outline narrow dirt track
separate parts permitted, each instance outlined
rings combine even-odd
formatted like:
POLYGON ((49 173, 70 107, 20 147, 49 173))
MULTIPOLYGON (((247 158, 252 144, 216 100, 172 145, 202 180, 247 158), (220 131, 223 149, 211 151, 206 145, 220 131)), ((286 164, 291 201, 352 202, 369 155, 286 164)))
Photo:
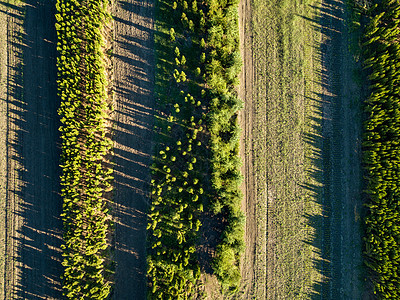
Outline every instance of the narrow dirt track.
POLYGON ((60 247, 62 223, 59 217, 61 211, 61 200, 58 194, 59 189, 59 154, 57 149, 58 135, 58 125, 57 109, 59 105, 56 89, 55 42, 56 38, 54 24, 54 2, 41 0, 37 1, 30 0, 13 4, 2 3, 8 9, 7 52, 7 110, 8 114, 7 131, 7 191, 6 200, 7 208, 6 225, 6 242, 5 287, 3 291, 5 299, 61 299, 60 287, 61 263, 60 247))
POLYGON ((266 277, 266 265, 262 263, 264 260, 258 258, 261 253, 265 253, 266 239, 266 226, 261 226, 257 224, 257 216, 265 214, 262 205, 256 205, 257 195, 257 188, 254 176, 253 138, 252 134, 254 118, 253 96, 254 72, 252 45, 251 18, 251 0, 241 0, 238 7, 239 17, 240 48, 243 64, 240 76, 239 96, 244 102, 244 107, 239 115, 239 120, 242 131, 241 135, 240 152, 241 159, 243 164, 241 170, 244 177, 242 188, 244 196, 242 205, 242 209, 246 215, 245 239, 246 249, 241 262, 242 278, 241 292, 243 293, 242 299, 248 299, 255 296, 258 299, 265 299, 266 286, 264 282, 254 283, 266 277))
POLYGON ((115 284, 113 299, 146 299, 146 213, 148 205, 151 173, 150 168, 152 151, 153 109, 155 101, 154 94, 154 55, 153 51, 154 1, 142 1, 128 0, 126 1, 116 1, 113 11, 114 21, 114 88, 115 92, 114 99, 115 110, 113 118, 115 122, 113 129, 115 144, 114 168, 115 186, 114 199, 115 205, 114 216, 115 222, 114 253, 116 264, 115 284))
POLYGON ((328 276, 329 280, 322 285, 321 299, 368 299, 368 293, 363 285, 363 274, 361 250, 362 246, 360 227, 362 215, 362 201, 361 194, 362 190, 361 155, 361 106, 365 91, 356 83, 354 73, 361 68, 355 63, 349 48, 351 38, 345 25, 346 11, 344 2, 335 0, 323 0, 321 10, 321 23, 323 36, 322 47, 322 73, 323 125, 324 197, 323 203, 327 217, 323 223, 324 237, 323 246, 322 257, 328 261, 323 264, 324 275, 328 276))
POLYGON ((7 40, 7 27, 10 23, 8 21, 8 7, 4 5, 4 3, 0 2, 0 299, 5 299, 5 287, 6 281, 5 277, 6 249, 6 212, 7 178, 7 87, 8 69, 7 40))

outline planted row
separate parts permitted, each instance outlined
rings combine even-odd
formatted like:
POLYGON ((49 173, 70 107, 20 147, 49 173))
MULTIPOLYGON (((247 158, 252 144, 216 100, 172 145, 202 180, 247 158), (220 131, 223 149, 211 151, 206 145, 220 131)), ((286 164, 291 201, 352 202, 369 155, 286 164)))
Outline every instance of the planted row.
POLYGON ((375 292, 380 299, 400 299, 400 181, 400 58, 400 47, 399 43, 400 31, 400 6, 398 1, 384 0, 374 5, 370 10, 371 18, 366 28, 364 36, 364 45, 365 65, 369 72, 371 94, 364 105, 367 118, 364 125, 363 150, 368 200, 367 204, 368 210, 365 220, 365 262, 370 270, 375 292))
POLYGON ((200 21, 204 14, 195 0, 174 2, 158 1, 158 13, 159 21, 156 38, 156 44, 158 57, 157 66, 156 94, 158 99, 158 116, 155 128, 158 135, 158 143, 152 167, 152 202, 148 216, 148 260, 149 294, 152 299, 190 299, 200 276, 200 268, 196 253, 196 245, 201 224, 200 216, 204 209, 205 187, 207 167, 205 141, 204 103, 203 99, 205 92, 201 84, 203 80, 202 49, 200 34, 200 21))
POLYGON ((220 220, 222 235, 216 238, 219 242, 215 259, 212 263, 216 274, 225 289, 237 290, 240 280, 240 257, 244 248, 244 216, 240 209, 242 196, 239 187, 241 181, 239 153, 239 127, 237 121, 237 114, 242 105, 235 90, 241 66, 239 43, 237 3, 218 3, 214 1, 179 0, 175 2, 158 1, 158 14, 160 35, 156 35, 157 55, 157 94, 160 112, 157 127, 159 134, 159 145, 157 149, 153 166, 152 195, 152 203, 149 214, 149 251, 148 268, 150 283, 150 294, 153 298, 184 299, 191 297, 191 293, 200 275, 200 269, 196 249, 199 239, 198 231, 200 227, 203 211, 211 211, 211 217, 220 220))
POLYGON ((239 146, 240 130, 238 122, 238 112, 242 107, 242 103, 237 94, 238 76, 241 69, 241 58, 239 50, 238 1, 217 1, 207 0, 207 37, 206 41, 208 52, 206 63, 206 81, 209 88, 210 105, 208 114, 210 139, 211 159, 211 182, 213 190, 210 201, 215 214, 221 214, 227 221, 222 233, 214 262, 214 270, 222 285, 225 290, 236 291, 240 283, 240 259, 245 247, 244 238, 245 217, 241 209, 242 194, 240 188, 242 177, 240 170, 239 146))
POLYGON ((107 92, 107 82, 103 50, 105 46, 104 35, 104 25, 110 18, 107 12, 107 0, 57 0, 56 9, 57 48, 59 55, 57 59, 58 77, 58 91, 62 102, 58 111, 62 125, 60 129, 62 142, 61 163, 62 173, 61 178, 63 206, 62 216, 64 227, 64 244, 62 244, 64 273, 62 277, 64 295, 69 299, 106 299, 111 287, 106 275, 107 249, 107 235, 110 221, 103 193, 111 190, 112 170, 107 165, 106 156, 113 145, 107 136, 108 130, 106 120, 110 111, 107 92))

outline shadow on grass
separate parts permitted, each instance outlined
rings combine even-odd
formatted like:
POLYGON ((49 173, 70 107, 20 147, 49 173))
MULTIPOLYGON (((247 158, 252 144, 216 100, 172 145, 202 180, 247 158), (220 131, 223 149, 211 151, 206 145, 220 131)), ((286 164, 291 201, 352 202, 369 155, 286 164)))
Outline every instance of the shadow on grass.
MULTIPOLYGON (((317 83, 322 87, 323 92, 314 94, 317 105, 313 108, 313 116, 310 120, 315 134, 307 134, 302 138, 312 150, 311 163, 317 169, 309 174, 319 186, 304 184, 304 188, 308 189, 315 200, 322 208, 322 215, 306 215, 310 225, 315 229, 316 234, 311 241, 304 241, 315 247, 322 260, 315 260, 314 264, 323 277, 322 282, 316 283, 310 296, 313 299, 343 299, 344 292, 343 281, 354 282, 352 275, 345 272, 342 252, 348 247, 348 241, 343 241, 344 229, 343 224, 345 201, 346 195, 343 190, 342 183, 346 179, 342 173, 342 152, 344 145, 346 122, 362 122, 358 120, 344 120, 343 113, 346 104, 345 97, 349 97, 344 89, 342 67, 344 59, 341 54, 344 47, 348 47, 348 29, 345 24, 345 20, 347 8, 343 1, 333 0, 324 0, 320 7, 309 7, 315 12, 313 18, 302 17, 307 21, 311 22, 315 31, 322 33, 323 41, 314 46, 317 54, 316 60, 322 63, 321 73, 317 74, 321 81, 317 83)), ((349 146, 357 152, 361 151, 358 141, 355 139, 348 142, 349 146)), ((360 162, 355 160, 351 170, 361 170, 360 162)), ((362 182, 355 182, 358 186, 353 188, 361 191, 362 182)), ((361 248, 358 253, 347 253, 346 255, 361 256, 361 248)), ((358 203, 351 203, 355 206, 349 208, 355 211, 358 203)), ((353 243, 361 243, 361 235, 358 240, 353 243)), ((361 290, 355 294, 364 294, 361 290)), ((361 110, 361 102, 357 108, 361 110)), ((364 213, 361 207, 361 216, 364 213)), ((352 226, 358 226, 355 222, 352 226)), ((354 289, 360 289, 359 285, 354 289)), ((361 200, 352 200, 356 202, 361 200)), ((345 297, 353 297, 349 295, 345 297)))

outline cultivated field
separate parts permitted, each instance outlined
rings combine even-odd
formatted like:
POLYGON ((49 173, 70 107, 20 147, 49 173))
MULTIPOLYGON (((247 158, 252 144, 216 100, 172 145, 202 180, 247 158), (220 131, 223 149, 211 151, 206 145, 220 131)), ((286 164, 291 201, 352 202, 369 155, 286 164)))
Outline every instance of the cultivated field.
POLYGON ((153 109, 155 101, 154 94, 154 55, 153 51, 154 3, 150 1, 142 1, 128 0, 115 2, 113 7, 114 25, 113 65, 114 91, 114 105, 113 124, 115 146, 114 151, 114 199, 115 207, 114 211, 115 233, 114 237, 115 283, 112 299, 145 299, 146 291, 146 231, 147 219, 146 215, 149 203, 150 183, 150 168, 152 152, 153 109))
MULTIPOLYGON (((190 293, 187 286, 201 269, 201 278, 194 286, 196 299, 373 299, 362 261, 363 178, 361 169, 362 103, 368 93, 359 55, 349 49, 356 48, 357 32, 350 32, 350 12, 342 0, 240 0, 239 7, 240 50, 243 63, 239 87, 234 87, 236 69, 228 76, 226 70, 237 62, 235 37, 228 41, 226 32, 236 32, 236 12, 231 8, 230 23, 226 22, 219 1, 162 1, 114 0, 109 7, 114 21, 107 29, 112 31, 112 69, 106 72, 112 82, 112 103, 114 110, 107 121, 111 124, 114 149, 108 157, 114 169, 113 191, 109 194, 112 225, 107 236, 113 275, 108 278, 113 281, 110 299, 144 299, 157 280, 163 291, 168 291, 170 278, 152 278, 148 273, 147 255, 151 253, 160 274, 174 274, 177 293, 190 293), (240 175, 236 172, 237 124, 241 127, 240 149, 243 199, 241 207, 246 216, 244 239, 246 244, 240 265, 241 279, 237 294, 222 294, 212 261, 218 254, 218 244, 225 244, 228 253, 225 257, 235 268, 221 268, 219 279, 229 282, 224 289, 235 287, 236 264, 240 257, 243 220, 237 206, 230 204, 240 198, 236 184, 240 175), (151 192, 161 189, 168 204, 151 204, 151 192), (150 213, 156 225, 147 226, 150 207, 165 213, 164 217, 150 213), (236 90, 244 104, 236 124, 236 90), (179 269, 169 260, 173 253, 181 261, 179 269), (179 195, 190 179, 191 186, 184 189, 191 198, 179 195), (186 153, 171 156, 166 148, 186 153), (209 16, 204 14, 214 2, 215 8, 209 16), (166 17, 161 15, 163 9, 174 12, 166 17), (229 143, 230 150, 217 152, 229 143), (176 245, 167 252, 164 245, 176 245), (170 168, 179 175, 169 176, 170 168), (182 234, 180 245, 174 239, 182 234), (235 224, 225 233, 230 222, 235 224)), ((55 11, 55 1, 35 0, 0 0, 0 299, 62 299, 62 262, 61 250, 63 227, 60 216, 63 208, 60 183, 60 142, 57 87, 55 11)))
POLYGON ((320 81, 319 73, 321 62, 318 48, 321 37, 318 27, 318 13, 319 1, 308 2, 302 1, 276 1, 266 5, 261 1, 255 1, 252 11, 252 36, 254 71, 252 147, 254 155, 254 170, 256 197, 256 222, 261 238, 256 241, 256 258, 257 274, 254 291, 256 297, 271 299, 306 299, 317 293, 317 289, 323 279, 319 269, 321 258, 321 238, 319 234, 322 211, 321 194, 322 189, 321 172, 320 124, 321 120, 320 81), (271 18, 263 18, 266 14, 271 18))
POLYGON ((5 240, 5 246, 2 250, 2 284, 0 296, 5 299, 44 299, 61 297, 60 276, 63 268, 60 263, 61 223, 59 217, 61 210, 61 203, 59 195, 59 173, 58 164, 59 158, 57 129, 59 125, 56 111, 60 103, 56 95, 55 38, 54 17, 55 5, 46 1, 1 1, 0 10, 2 21, 1 83, 2 127, 2 138, 6 138, 6 147, 1 146, 3 167, 1 172, 7 172, 6 177, 2 176, 2 210, 1 235, 5 240))

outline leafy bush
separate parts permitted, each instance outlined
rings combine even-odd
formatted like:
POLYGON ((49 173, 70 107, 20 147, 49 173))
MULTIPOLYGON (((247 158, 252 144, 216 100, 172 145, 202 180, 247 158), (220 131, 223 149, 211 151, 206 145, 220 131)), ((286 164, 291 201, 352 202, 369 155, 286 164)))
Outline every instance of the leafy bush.
POLYGON ((241 60, 239 52, 239 39, 237 2, 231 2, 208 0, 209 10, 207 16, 210 26, 207 31, 207 48, 209 53, 206 65, 206 81, 210 88, 209 95, 212 100, 210 103, 209 124, 212 169, 211 180, 214 190, 211 207, 215 213, 223 213, 228 222, 222 234, 221 241, 217 249, 217 253, 214 263, 214 270, 224 288, 234 291, 239 287, 240 279, 240 259, 244 249, 244 231, 245 219, 243 214, 240 210, 242 197, 240 186, 242 178, 240 171, 240 160, 238 156, 239 144, 239 134, 240 130, 237 120, 237 112, 243 106, 237 95, 235 86, 239 83, 238 76, 241 69, 241 60))

